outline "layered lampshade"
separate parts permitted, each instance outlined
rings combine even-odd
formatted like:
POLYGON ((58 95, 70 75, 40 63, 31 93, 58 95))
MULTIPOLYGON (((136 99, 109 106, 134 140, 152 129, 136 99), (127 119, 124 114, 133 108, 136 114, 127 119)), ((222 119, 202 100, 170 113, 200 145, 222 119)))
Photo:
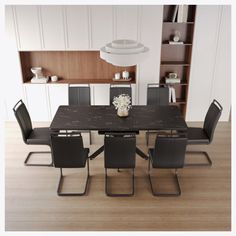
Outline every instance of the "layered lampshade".
POLYGON ((125 66, 123 67, 129 66, 133 66, 138 64, 142 62, 148 55, 149 49, 142 44, 136 41, 127 39, 118 39, 120 40, 115 40, 110 43, 106 44, 105 46, 100 49, 100 58, 101 58, 107 62, 116 66, 125 66))

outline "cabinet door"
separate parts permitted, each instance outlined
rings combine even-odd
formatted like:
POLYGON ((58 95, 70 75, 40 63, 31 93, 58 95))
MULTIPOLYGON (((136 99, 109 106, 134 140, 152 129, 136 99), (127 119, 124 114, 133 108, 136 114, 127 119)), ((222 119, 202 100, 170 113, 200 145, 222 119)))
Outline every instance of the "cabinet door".
POLYGON ((19 50, 41 50, 41 38, 39 25, 38 8, 37 6, 29 6, 23 5, 21 6, 15 6, 15 11, 16 23, 17 31, 19 39, 19 50))
POLYGON ((113 21, 112 6, 91 6, 90 10, 91 24, 91 48, 94 49, 99 49, 106 44, 112 41, 113 37, 113 21))
POLYGON ((50 116, 49 115, 48 103, 47 94, 46 85, 34 84, 28 84, 23 86, 24 88, 24 90, 26 102, 30 116, 31 116, 32 121, 49 121, 50 116))
POLYGON ((137 103, 136 98, 137 100, 136 95, 136 84, 131 84, 132 94, 132 105, 136 105, 137 103))
POLYGON ((142 6, 142 20, 140 26, 140 39, 142 43, 150 49, 148 57, 139 65, 138 70, 138 75, 140 79, 139 83, 138 92, 137 90, 138 95, 139 105, 146 105, 147 95, 147 83, 159 83, 160 56, 161 50, 161 46, 160 48, 161 43, 163 10, 163 6, 142 6))
POLYGON ((115 8, 116 16, 116 39, 128 39, 137 40, 138 32, 138 6, 118 6, 115 8))
POLYGON ((53 84, 55 85, 49 84, 51 85, 47 85, 48 90, 48 94, 50 111, 50 116, 52 120, 57 110, 60 105, 68 105, 68 85, 66 84, 53 84))
POLYGON ((5 25, 7 40, 9 44, 10 42, 10 46, 12 46, 12 48, 16 48, 14 47, 18 46, 17 38, 15 32, 14 22, 13 7, 8 5, 8 6, 5 7, 5 25))
POLYGON ((81 50, 88 49, 89 47, 89 35, 88 10, 88 6, 65 6, 66 16, 67 32, 68 42, 67 49, 72 50, 81 50))
POLYGON ((92 91, 92 105, 109 105, 109 96, 110 84, 93 84, 91 85, 92 91))
POLYGON ((65 38, 64 29, 63 14, 63 10, 62 6, 52 6, 46 5, 48 6, 42 6, 40 7, 41 11, 42 29, 43 41, 43 49, 50 50, 65 50, 65 38))

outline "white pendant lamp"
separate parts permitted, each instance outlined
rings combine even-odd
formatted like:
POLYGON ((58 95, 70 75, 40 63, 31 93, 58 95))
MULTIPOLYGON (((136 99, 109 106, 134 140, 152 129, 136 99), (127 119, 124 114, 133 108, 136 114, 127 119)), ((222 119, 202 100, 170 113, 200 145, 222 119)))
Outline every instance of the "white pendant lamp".
POLYGON ((120 40, 115 40, 108 44, 100 49, 100 58, 101 58, 107 62, 116 66, 122 66, 124 67, 129 66, 133 66, 138 64, 144 60, 147 57, 149 49, 142 44, 138 42, 133 40, 123 39, 118 39, 120 40))

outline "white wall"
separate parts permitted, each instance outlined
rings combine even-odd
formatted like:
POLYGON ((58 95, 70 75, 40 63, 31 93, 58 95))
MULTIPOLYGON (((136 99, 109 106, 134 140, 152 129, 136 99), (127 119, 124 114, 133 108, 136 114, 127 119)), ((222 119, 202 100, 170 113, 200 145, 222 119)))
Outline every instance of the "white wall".
POLYGON ((218 100, 223 107, 222 115, 220 121, 228 121, 231 103, 231 95, 230 91, 231 85, 231 77, 230 73, 231 69, 231 45, 230 47, 231 39, 231 21, 230 6, 212 6, 202 5, 197 7, 197 11, 193 46, 189 90, 186 120, 189 121, 203 121, 208 108, 214 98, 218 100))

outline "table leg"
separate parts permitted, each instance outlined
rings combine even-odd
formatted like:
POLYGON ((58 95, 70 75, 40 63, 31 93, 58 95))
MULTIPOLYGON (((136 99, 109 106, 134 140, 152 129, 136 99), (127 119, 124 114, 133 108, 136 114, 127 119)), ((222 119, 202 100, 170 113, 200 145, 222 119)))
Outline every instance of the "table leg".
POLYGON ((96 157, 101 153, 104 151, 104 145, 102 146, 98 149, 91 155, 89 156, 90 160, 94 159, 96 157))
MULTIPOLYGON (((89 156, 90 160, 94 159, 95 158, 101 153, 104 151, 104 145, 102 146, 91 155, 89 156)), ((141 157, 146 160, 148 160, 148 156, 142 151, 137 147, 136 148, 136 153, 141 157)))
POLYGON ((141 157, 146 160, 148 160, 149 157, 142 151, 137 147, 136 148, 136 154, 137 154, 141 157))

